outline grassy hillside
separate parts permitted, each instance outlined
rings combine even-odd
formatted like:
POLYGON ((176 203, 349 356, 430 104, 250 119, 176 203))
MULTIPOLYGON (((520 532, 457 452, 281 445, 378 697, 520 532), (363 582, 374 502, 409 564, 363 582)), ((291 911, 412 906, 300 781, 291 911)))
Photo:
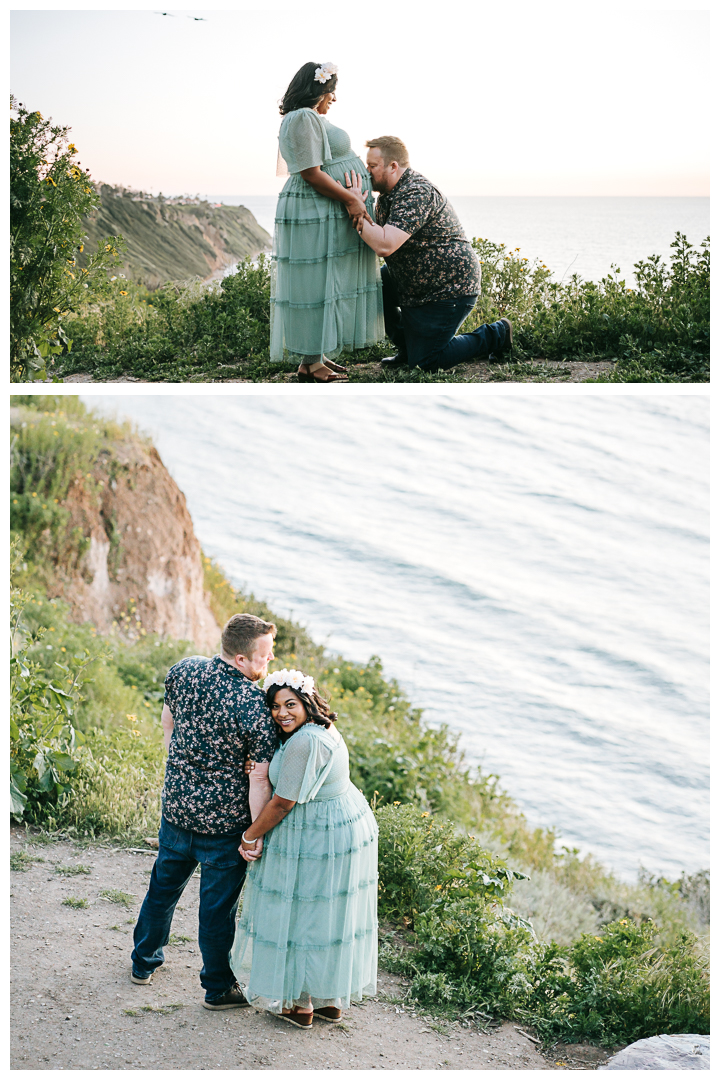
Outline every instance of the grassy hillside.
POLYGON ((186 205, 160 197, 154 198, 121 188, 103 184, 98 186, 103 205, 85 221, 89 242, 85 250, 94 251, 98 241, 113 235, 121 235, 127 243, 125 273, 131 279, 152 288, 169 281, 179 281, 198 276, 204 279, 216 268, 256 254, 270 246, 272 238, 257 222, 249 210, 241 206, 214 207, 205 201, 186 205))

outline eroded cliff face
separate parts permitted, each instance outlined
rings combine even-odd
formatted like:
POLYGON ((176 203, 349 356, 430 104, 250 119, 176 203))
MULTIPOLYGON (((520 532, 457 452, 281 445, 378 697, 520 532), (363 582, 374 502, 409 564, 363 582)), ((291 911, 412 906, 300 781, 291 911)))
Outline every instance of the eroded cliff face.
POLYGON ((209 594, 204 590, 202 556, 185 498, 163 464, 156 449, 133 439, 121 443, 99 457, 92 475, 75 476, 64 504, 71 514, 70 529, 79 528, 89 544, 75 569, 59 568, 55 592, 70 603, 74 620, 92 622, 101 632, 116 628, 130 639, 151 631, 179 639, 191 639, 203 653, 213 654, 219 647, 220 629, 209 606, 209 594))
POLYGON ((249 209, 242 206, 212 205, 205 201, 185 204, 148 196, 102 183, 98 186, 103 204, 84 221, 88 239, 86 254, 80 258, 80 265, 99 240, 120 234, 126 243, 123 264, 115 273, 121 272, 153 289, 168 281, 178 281, 198 277, 206 281, 246 256, 254 256, 271 248, 272 238, 258 223, 249 209))

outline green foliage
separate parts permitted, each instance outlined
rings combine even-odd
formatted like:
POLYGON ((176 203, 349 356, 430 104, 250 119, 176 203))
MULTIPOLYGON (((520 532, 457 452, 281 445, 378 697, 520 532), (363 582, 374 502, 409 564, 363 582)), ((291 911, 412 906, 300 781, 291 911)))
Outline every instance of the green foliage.
POLYGON ((477 899, 484 905, 503 899, 511 890, 513 880, 526 877, 522 873, 509 869, 505 861, 483 849, 474 837, 459 833, 451 822, 439 820, 414 806, 396 803, 376 810, 379 832, 379 915, 414 930, 416 920, 430 910, 457 900, 477 899))
POLYGON ((12 852, 10 856, 10 867, 11 871, 24 872, 28 871, 33 862, 45 862, 43 858, 32 855, 26 851, 21 851, 17 852, 12 852))
POLYGON ((62 904, 75 909, 86 909, 89 905, 89 901, 84 898, 78 898, 70 896, 63 899, 62 904))
POLYGON ((11 267, 10 272, 11 374, 13 379, 47 379, 50 366, 73 344, 63 324, 69 310, 92 293, 102 293, 106 280, 105 270, 117 264, 122 238, 112 237, 98 241, 96 252, 80 268, 78 262, 86 237, 82 219, 100 200, 89 177, 76 160, 78 151, 67 139, 69 128, 54 125, 37 111, 30 112, 11 96, 10 107, 18 115, 10 123, 10 211, 11 267))
POLYGON ((187 381, 232 376, 239 368, 261 364, 263 371, 295 370, 295 364, 270 365, 267 357, 269 345, 269 263, 262 254, 255 263, 248 258, 238 264, 236 272, 217 282, 204 286, 199 282, 180 284, 170 282, 152 294, 141 286, 125 283, 123 291, 116 289, 106 301, 81 305, 68 323, 68 332, 73 334, 72 371, 89 371, 100 377, 125 374, 154 380, 187 381))
MULTIPOLYGON (((11 646, 10 785, 11 811, 16 821, 40 822, 50 813, 71 802, 74 775, 78 767, 80 746, 84 738, 76 728, 74 718, 86 670, 95 658, 87 652, 69 656, 66 662, 54 661, 52 678, 29 656, 34 639, 26 634, 22 621, 27 598, 21 590, 14 586, 11 590, 11 646)), ((21 561, 18 549, 13 547, 13 565, 21 561)))
POLYGON ((112 903, 127 908, 131 906, 134 899, 133 895, 117 889, 104 889, 99 894, 100 898, 107 900, 112 903))
POLYGON ((64 865, 57 864, 54 869, 55 873, 65 876, 87 875, 91 873, 91 867, 82 864, 64 865))
POLYGON ((576 274, 566 283, 553 282, 545 264, 520 257, 519 250, 507 251, 505 245, 477 239, 472 242, 483 265, 482 295, 463 330, 508 315, 514 324, 514 359, 540 358, 554 360, 611 358, 618 363, 613 373, 597 381, 706 381, 709 377, 710 264, 709 237, 696 250, 679 231, 673 241, 669 268, 656 254, 635 264, 636 287, 628 287, 615 266, 599 283, 582 281, 576 274))
MULTIPOLYGON (((514 325, 514 362, 492 368, 491 378, 498 381, 533 379, 542 381, 567 377, 568 370, 537 361, 613 360, 616 368, 598 381, 706 381, 709 377, 709 238, 695 250, 684 235, 676 233, 669 267, 656 254, 635 264, 636 286, 628 287, 615 266, 600 282, 584 282, 575 274, 566 282, 554 282, 547 266, 485 239, 472 240, 483 267, 482 295, 462 329, 466 331, 507 314, 514 325)), ((280 381, 297 366, 293 361, 269 362, 269 263, 262 255, 256 265, 247 259, 234 275, 206 287, 197 282, 167 285, 154 294, 128 283, 110 293, 106 301, 80 305, 67 325, 74 339, 73 354, 63 359, 63 372, 88 371, 98 378, 127 375, 155 380, 190 381, 236 378, 252 381, 280 381)), ((455 382, 463 377, 457 372, 385 371, 375 375, 364 366, 388 354, 389 343, 342 356, 350 366, 350 381, 421 382, 455 382)))
POLYGON ((586 1040, 604 1045, 630 1042, 662 1033, 709 1032, 709 972, 707 959, 693 935, 681 934, 667 949, 660 948, 656 926, 651 922, 640 924, 624 919, 607 925, 602 935, 583 935, 568 951, 568 973, 559 980, 552 995, 538 996, 540 985, 522 1009, 546 1038, 558 1038, 568 1041, 586 1040))
POLYGON ((120 425, 88 411, 75 399, 63 396, 20 395, 10 398, 14 409, 11 449, 11 533, 21 537, 27 556, 37 565, 59 564, 69 569, 75 567, 89 542, 78 525, 70 527, 71 514, 64 502, 71 490, 100 506, 108 469, 113 472, 114 450, 118 441, 131 435, 130 424, 120 425))
POLYGON ((399 951, 385 945, 384 962, 412 977, 411 996, 421 1005, 453 1016, 459 1014, 494 1015, 518 1019, 533 1025, 546 1040, 590 1041, 610 1046, 665 1032, 709 1031, 708 964, 704 949, 693 935, 682 931, 664 945, 655 923, 627 918, 606 924, 601 934, 584 934, 569 948, 538 941, 530 925, 507 907, 513 880, 524 877, 468 838, 459 837, 448 823, 435 821, 412 807, 392 806, 378 811, 379 835, 380 914, 406 929, 406 947, 399 951))

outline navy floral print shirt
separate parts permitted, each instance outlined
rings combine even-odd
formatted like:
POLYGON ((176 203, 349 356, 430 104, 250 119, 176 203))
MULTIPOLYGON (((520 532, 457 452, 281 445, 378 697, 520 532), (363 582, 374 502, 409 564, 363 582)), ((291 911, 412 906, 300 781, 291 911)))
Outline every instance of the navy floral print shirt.
POLYGON ((278 730, 269 712, 263 690, 217 654, 212 659, 196 656, 183 659, 169 670, 165 684, 165 703, 171 711, 174 722, 162 794, 163 815, 174 825, 200 834, 221 835, 244 831, 251 822, 249 803, 249 777, 243 772, 246 756, 262 762, 270 761, 279 743, 278 730))
POLYGON ((445 197, 429 180, 411 168, 407 168, 391 191, 380 195, 376 207, 376 221, 381 226, 389 224, 411 235, 395 253, 384 258, 403 306, 414 307, 441 300, 480 295, 480 262, 454 210, 445 197))

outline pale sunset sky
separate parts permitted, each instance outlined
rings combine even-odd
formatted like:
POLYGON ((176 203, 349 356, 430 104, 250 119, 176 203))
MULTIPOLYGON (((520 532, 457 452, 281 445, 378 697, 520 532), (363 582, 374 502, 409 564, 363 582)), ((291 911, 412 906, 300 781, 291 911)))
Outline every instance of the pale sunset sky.
POLYGON ((709 195, 710 67, 709 11, 627 5, 623 7, 459 4, 438 1, 434 4, 321 5, 316 8, 195 9, 156 14, 161 8, 16 10, 11 13, 11 90, 25 106, 72 128, 71 136, 94 179, 167 194, 273 195, 285 181, 275 176, 280 99, 295 71, 306 61, 337 63, 339 70, 337 98, 328 119, 350 133, 354 150, 365 157, 364 140, 391 133, 407 142, 412 165, 450 195, 709 195))

